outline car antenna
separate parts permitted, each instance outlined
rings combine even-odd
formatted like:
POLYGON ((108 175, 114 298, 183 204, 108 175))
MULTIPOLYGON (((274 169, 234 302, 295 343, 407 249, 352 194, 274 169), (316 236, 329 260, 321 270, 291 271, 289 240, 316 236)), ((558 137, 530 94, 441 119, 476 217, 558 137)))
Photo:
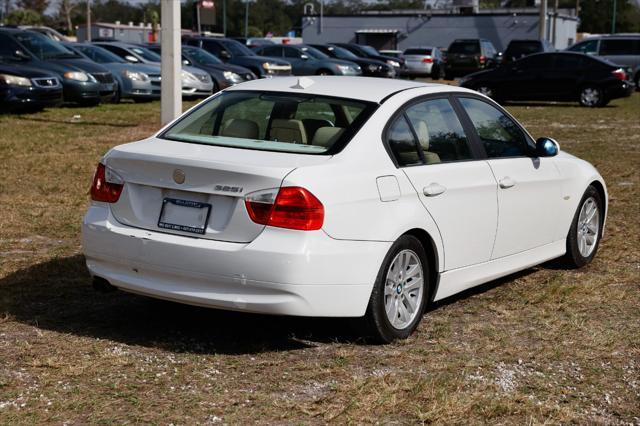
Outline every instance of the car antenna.
POLYGON ((289 88, 296 89, 305 89, 309 87, 314 84, 314 82, 311 78, 305 77, 299 77, 295 85, 294 85, 289 88))

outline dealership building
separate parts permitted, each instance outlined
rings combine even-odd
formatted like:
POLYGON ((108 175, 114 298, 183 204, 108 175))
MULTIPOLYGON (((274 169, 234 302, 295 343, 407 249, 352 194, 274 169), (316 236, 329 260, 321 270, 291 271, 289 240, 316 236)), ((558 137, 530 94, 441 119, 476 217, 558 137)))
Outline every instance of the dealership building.
MULTIPOLYGON (((447 47, 453 40, 463 38, 482 38, 491 41, 499 51, 503 51, 511 39, 539 39, 540 13, 537 7, 510 9, 480 9, 471 3, 471 7, 458 7, 450 5, 446 8, 403 11, 369 11, 354 15, 322 15, 315 13, 310 13, 304 16, 302 22, 302 35, 305 43, 351 42, 370 45, 379 49, 395 49, 402 50, 414 46, 430 46, 447 47)), ((547 13, 546 26, 546 39, 558 49, 564 49, 575 42, 578 22, 574 9, 560 9, 556 11, 551 10, 547 13)))

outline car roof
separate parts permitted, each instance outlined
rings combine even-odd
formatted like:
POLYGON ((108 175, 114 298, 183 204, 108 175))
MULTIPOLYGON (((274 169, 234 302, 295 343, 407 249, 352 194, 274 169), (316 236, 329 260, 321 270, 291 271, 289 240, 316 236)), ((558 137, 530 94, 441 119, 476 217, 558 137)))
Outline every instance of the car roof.
POLYGON ((269 79, 259 79, 245 82, 227 89, 227 91, 243 90, 300 93, 333 97, 339 97, 378 103, 400 91, 416 88, 431 88, 433 93, 438 93, 447 91, 468 92, 468 90, 452 86, 428 83, 422 83, 406 80, 387 79, 367 77, 333 76, 308 76, 306 77, 280 77, 269 79), (294 87, 299 85, 307 86, 303 89, 294 87))

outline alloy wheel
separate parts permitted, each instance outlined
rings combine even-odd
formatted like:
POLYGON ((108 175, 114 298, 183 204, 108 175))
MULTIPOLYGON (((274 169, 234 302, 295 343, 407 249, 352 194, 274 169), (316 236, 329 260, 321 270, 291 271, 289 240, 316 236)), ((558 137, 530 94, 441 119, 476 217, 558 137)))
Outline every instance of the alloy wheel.
POLYGON ((589 87, 585 87, 581 92, 580 96, 580 100, 583 105, 591 107, 591 106, 595 106, 599 104, 601 100, 601 94, 599 88, 589 87))
POLYGON ((413 250, 406 249, 399 252, 392 261, 387 271, 384 292, 384 301, 386 316, 392 326, 399 330, 409 327, 420 313, 420 309, 424 295, 424 283, 423 268, 420 260, 417 254, 413 250))
POLYGON ((577 237, 578 249, 581 255, 586 258, 590 256, 596 247, 599 236, 600 216, 598 205, 596 201, 593 197, 589 197, 583 204, 580 211, 577 224, 577 237))

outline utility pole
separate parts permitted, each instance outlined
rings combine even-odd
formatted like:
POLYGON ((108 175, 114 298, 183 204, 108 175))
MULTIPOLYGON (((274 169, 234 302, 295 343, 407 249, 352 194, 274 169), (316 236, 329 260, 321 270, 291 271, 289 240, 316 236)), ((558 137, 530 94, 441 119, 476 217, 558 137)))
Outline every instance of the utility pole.
POLYGON ((86 39, 87 43, 92 41, 92 36, 91 31, 92 33, 91 24, 91 14, 90 1, 92 0, 87 0, 86 7, 86 39))
POLYGON ((249 7, 249 0, 244 0, 245 2, 245 26, 244 37, 247 38, 248 38, 248 25, 249 7))
POLYGON ((554 4, 553 15, 553 28, 552 39, 552 43, 554 47, 556 46, 557 32, 558 9, 559 5, 559 0, 555 0, 554 4))
POLYGON ((161 62, 161 121, 163 125, 167 124, 179 116, 182 112, 181 71, 181 4, 179 0, 161 0, 161 33, 162 39, 161 62))
POLYGON ((616 30, 616 22, 617 4, 617 0, 613 0, 613 9, 612 22, 611 33, 614 34, 615 34, 616 30))
POLYGON ((540 40, 547 40, 546 33, 547 5, 547 0, 540 0, 539 26, 539 36, 540 40))

